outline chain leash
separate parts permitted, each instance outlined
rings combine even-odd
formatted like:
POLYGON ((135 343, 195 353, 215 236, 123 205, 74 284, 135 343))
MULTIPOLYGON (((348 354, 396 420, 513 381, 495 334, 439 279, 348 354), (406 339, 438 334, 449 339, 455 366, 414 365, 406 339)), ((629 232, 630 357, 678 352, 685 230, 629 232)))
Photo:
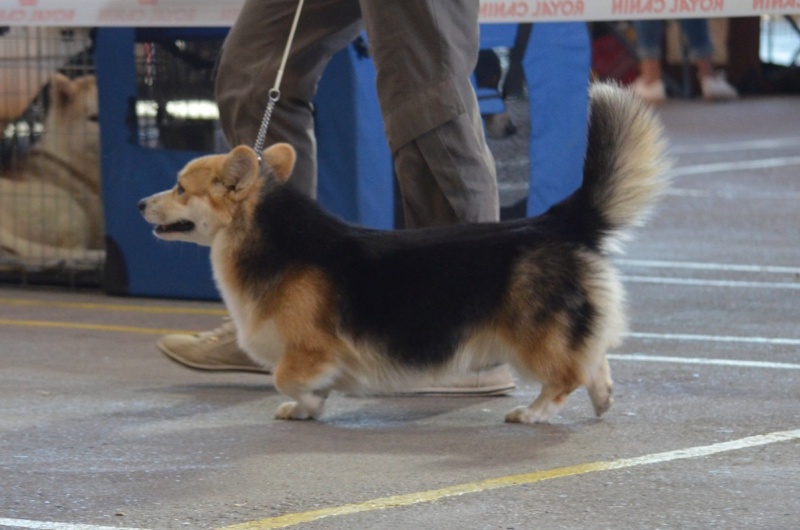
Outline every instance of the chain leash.
POLYGON ((298 0, 298 5, 293 20, 288 38, 273 88, 269 89, 268 100, 259 130, 254 144, 254 148, 260 164, 262 161, 262 153, 273 111, 280 97, 280 86, 298 23, 304 0, 298 0))

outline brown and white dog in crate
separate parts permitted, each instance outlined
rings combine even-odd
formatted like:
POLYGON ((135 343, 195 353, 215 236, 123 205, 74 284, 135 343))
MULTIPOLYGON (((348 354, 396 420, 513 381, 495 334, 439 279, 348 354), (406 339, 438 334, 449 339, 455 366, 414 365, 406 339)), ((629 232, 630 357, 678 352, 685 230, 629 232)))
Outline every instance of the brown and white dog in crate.
POLYGON ((141 200, 138 207, 159 238, 210 246, 214 275, 237 329, 239 345, 257 362, 274 367, 275 388, 293 399, 278 407, 276 417, 283 419, 318 418, 330 391, 390 393, 423 374, 512 363, 521 377, 538 380, 544 385, 535 402, 508 412, 506 422, 536 423, 550 420, 573 390, 585 385, 598 416, 610 407, 612 383, 605 351, 619 342, 626 326, 622 285, 608 255, 632 228, 641 222, 665 183, 661 127, 650 109, 629 92, 611 85, 595 85, 591 90, 590 126, 582 187, 538 217, 499 223, 470 224, 405 231, 377 231, 347 224, 326 213, 317 203, 285 185, 295 164, 295 150, 287 144, 276 144, 263 151, 263 170, 253 150, 243 145, 224 155, 211 155, 191 161, 179 174, 175 187, 141 200))
POLYGON ((44 130, 40 140, 19 162, 17 166, 5 171, 0 179, 0 250, 23 259, 54 260, 81 258, 95 259, 102 256, 104 226, 100 178, 98 104, 96 78, 90 75, 79 77, 73 80, 61 74, 55 74, 51 79, 49 92, 50 106, 44 122, 44 130))

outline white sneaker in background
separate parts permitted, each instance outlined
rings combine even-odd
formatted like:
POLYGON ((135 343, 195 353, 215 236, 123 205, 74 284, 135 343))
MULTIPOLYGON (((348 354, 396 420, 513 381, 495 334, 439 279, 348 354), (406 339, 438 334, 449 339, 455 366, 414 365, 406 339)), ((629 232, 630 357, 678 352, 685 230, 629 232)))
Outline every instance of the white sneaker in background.
POLYGON ((659 79, 659 80, 652 82, 647 82, 640 76, 630 85, 630 89, 640 98, 651 104, 658 104, 663 103, 666 99, 666 93, 663 81, 659 79))
POLYGON ((711 76, 702 77, 700 80, 701 89, 703 98, 707 100, 729 100, 738 98, 738 92, 733 86, 728 83, 723 72, 719 72, 711 76))

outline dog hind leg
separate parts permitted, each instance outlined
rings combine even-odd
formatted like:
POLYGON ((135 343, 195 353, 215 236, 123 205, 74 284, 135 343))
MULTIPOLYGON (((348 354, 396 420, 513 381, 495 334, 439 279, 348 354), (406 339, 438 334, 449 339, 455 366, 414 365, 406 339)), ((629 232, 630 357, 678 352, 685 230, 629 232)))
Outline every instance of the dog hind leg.
POLYGON ((613 403, 613 383, 610 373, 610 369, 607 358, 604 354, 602 360, 593 374, 592 373, 586 386, 596 414, 599 417, 607 411, 613 403))

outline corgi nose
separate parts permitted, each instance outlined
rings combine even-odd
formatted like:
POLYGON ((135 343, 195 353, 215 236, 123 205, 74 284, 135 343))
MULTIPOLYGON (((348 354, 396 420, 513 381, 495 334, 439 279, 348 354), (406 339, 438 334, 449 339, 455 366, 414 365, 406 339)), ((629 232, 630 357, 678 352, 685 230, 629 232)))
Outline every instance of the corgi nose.
POLYGON ((138 208, 140 212, 144 212, 144 209, 145 211, 147 205, 147 201, 144 199, 143 199, 138 202, 138 208))

